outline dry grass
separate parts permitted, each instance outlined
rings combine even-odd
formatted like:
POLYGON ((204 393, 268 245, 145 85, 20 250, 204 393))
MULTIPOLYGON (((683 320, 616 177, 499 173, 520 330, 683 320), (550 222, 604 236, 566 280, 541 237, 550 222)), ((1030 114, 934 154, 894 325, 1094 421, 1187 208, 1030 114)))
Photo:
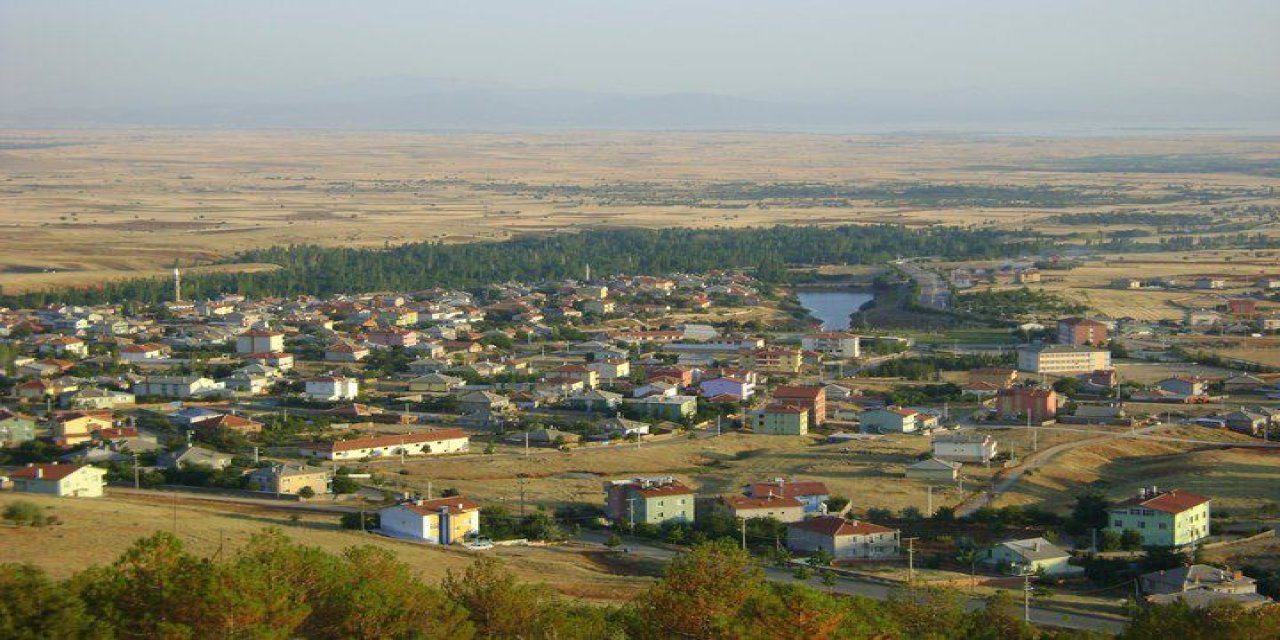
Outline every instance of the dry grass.
MULTIPOLYGON (((1140 440, 1119 439, 1079 448, 1064 454, 1042 469, 1026 477, 1001 498, 1000 504, 1036 504, 1052 510, 1063 511, 1069 509, 1076 491, 1092 484, 1103 487, 1111 498, 1122 498, 1134 494, 1140 487, 1153 485, 1183 489, 1213 498, 1215 508, 1228 509, 1234 512, 1255 509, 1267 503, 1280 501, 1280 487, 1274 482, 1280 471, 1280 452, 1140 440)), ((1233 442, 1254 442, 1251 438, 1231 432, 1199 427, 1180 427, 1161 431, 1159 435, 1214 441, 1228 445, 1233 442)))
MULTIPOLYGON (((1227 138, 1045 139, 718 133, 647 133, 467 134, 226 131, 222 132, 144 131, 8 131, 4 138, 14 142, 67 142, 66 146, 0 151, 0 205, 6 232, 0 239, 0 284, 9 290, 95 280, 105 273, 143 271, 223 257, 247 247, 306 242, 372 247, 424 239, 455 242, 502 238, 520 232, 549 232, 605 225, 733 227, 775 224, 833 224, 867 222, 978 224, 1020 227, 1055 214, 1099 210, 1097 206, 1060 208, 902 207, 860 200, 841 207, 804 208, 788 204, 728 209, 709 206, 626 206, 558 196, 543 199, 474 189, 466 183, 515 182, 593 186, 616 181, 690 185, 712 181, 915 182, 1020 185, 1080 185, 1130 189, 1139 194, 1173 183, 1211 188, 1274 185, 1274 180, 1246 175, 1093 174, 1021 169, 1048 160, 1106 154, 1210 153, 1273 158, 1278 142, 1227 138), (38 273, 50 267, 80 274, 49 281, 38 273)), ((1171 211, 1204 211, 1208 205, 1191 201, 1163 207, 1171 211)))
MULTIPOLYGON (((205 556, 231 552, 266 527, 277 527, 297 541, 336 553, 354 545, 369 544, 389 549, 426 581, 437 582, 450 570, 465 568, 475 556, 464 550, 426 546, 339 529, 336 515, 302 514, 295 523, 285 512, 253 506, 197 501, 179 501, 175 525, 173 505, 150 498, 108 496, 100 499, 71 499, 9 494, 0 500, 0 507, 19 499, 37 503, 64 523, 46 528, 0 528, 0 562, 28 562, 40 566, 54 576, 62 579, 88 566, 111 563, 137 539, 159 531, 174 531, 192 552, 205 556)), ((491 550, 524 580, 546 582, 567 595, 602 601, 627 600, 649 583, 647 579, 614 574, 592 558, 593 553, 575 546, 557 547, 507 547, 491 550)))

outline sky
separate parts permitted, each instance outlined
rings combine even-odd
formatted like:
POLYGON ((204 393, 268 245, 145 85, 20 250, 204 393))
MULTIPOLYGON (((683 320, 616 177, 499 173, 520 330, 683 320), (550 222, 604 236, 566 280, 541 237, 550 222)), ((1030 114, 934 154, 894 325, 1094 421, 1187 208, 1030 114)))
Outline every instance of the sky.
POLYGON ((1275 100, 1280 91, 1280 0, 909 0, 874 2, 855 0, 155 0, 0 0, 0 99, 10 108, 138 106, 264 96, 384 77, 439 78, 525 89, 560 89, 638 94, 707 93, 786 101, 830 101, 877 94, 922 102, 941 95, 970 95, 981 101, 1079 101, 1196 96, 1202 100, 1275 100))

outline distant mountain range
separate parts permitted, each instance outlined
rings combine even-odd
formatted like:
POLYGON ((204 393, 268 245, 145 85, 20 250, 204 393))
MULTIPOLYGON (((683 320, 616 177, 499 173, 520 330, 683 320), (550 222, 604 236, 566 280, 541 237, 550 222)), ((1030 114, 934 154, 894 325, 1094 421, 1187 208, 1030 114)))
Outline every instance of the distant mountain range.
POLYGON ((390 77, 331 85, 310 90, 211 97, 201 96, 160 106, 142 104, 111 108, 89 108, 69 105, 38 109, 7 109, 0 105, 0 127, 97 127, 140 126, 206 128, 279 128, 476 130, 562 129, 571 128, 708 130, 879 131, 899 129, 1018 130, 1030 131, 1079 128, 1218 128, 1280 131, 1280 98, 1248 99, 1234 96, 1170 95, 1117 96, 1088 100, 1070 96, 995 94, 977 91, 961 92, 869 95, 842 100, 796 101, 757 99, 701 93, 647 95, 550 89, 528 90, 458 81, 408 77, 390 77))

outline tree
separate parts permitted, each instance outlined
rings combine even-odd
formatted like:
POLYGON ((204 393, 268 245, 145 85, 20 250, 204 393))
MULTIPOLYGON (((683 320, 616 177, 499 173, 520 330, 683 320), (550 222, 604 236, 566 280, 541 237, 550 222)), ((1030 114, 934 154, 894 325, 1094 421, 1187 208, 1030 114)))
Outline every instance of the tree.
POLYGON ((827 499, 824 503, 829 513, 841 513, 849 503, 851 501, 846 497, 838 495, 833 495, 827 499))
POLYGON ((631 630, 635 638, 704 638, 717 637, 727 628, 749 600, 760 595, 764 587, 763 573, 752 563, 749 555, 727 540, 701 545, 676 558, 668 568, 665 576, 632 605, 635 620, 641 623, 631 630))
POLYGON ((305 486, 297 492, 301 498, 308 499, 315 497, 316 493, 310 486, 305 486))
POLYGON ((553 604, 552 592, 544 585, 523 584, 495 558, 483 556, 460 573, 450 570, 442 584, 445 594, 469 613, 469 617, 481 637, 499 638, 540 637, 537 632, 544 610, 553 604))
POLYGON ((956 561, 969 566, 971 577, 971 587, 976 588, 977 584, 976 579, 976 565, 981 556, 980 551, 975 547, 969 546, 961 549, 956 556, 956 561))
POLYGON ((43 570, 31 565, 5 564, 0 566, 0 625, 0 637, 16 640, 43 640, 47 638, 87 638, 91 620, 86 614, 83 603, 75 593, 50 580, 43 570))
MULTIPOLYGON (((332 486, 334 494, 350 494, 359 491, 359 485, 356 481, 345 475, 340 474, 334 477, 332 486)), ((314 491, 312 491, 312 496, 303 496, 306 497, 314 497, 314 491)), ((306 489, 311 490, 308 486, 306 489)))
POLYGON ((1142 548, 1143 538, 1139 531, 1132 529, 1125 529, 1121 534, 1119 544, 1121 549, 1128 551, 1135 551, 1142 548))
POLYGON ((1095 489, 1090 489, 1077 495, 1070 519, 1066 522, 1066 530, 1074 535, 1082 535, 1088 533, 1093 529, 1102 530, 1107 526, 1108 520, 1107 509, 1111 506, 1111 502, 1099 491, 1095 489))
POLYGON ((611 533, 603 544, 608 548, 613 550, 622 545, 622 540, 620 536, 616 533, 611 533))

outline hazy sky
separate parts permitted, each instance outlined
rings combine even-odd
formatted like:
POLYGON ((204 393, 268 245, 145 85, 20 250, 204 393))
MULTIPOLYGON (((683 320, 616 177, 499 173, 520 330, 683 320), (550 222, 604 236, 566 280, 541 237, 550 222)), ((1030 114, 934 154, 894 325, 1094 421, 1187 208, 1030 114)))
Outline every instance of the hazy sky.
POLYGON ((10 107, 131 105, 297 89, 369 78, 403 75, 459 79, 518 87, 599 90, 638 93, 697 92, 805 100, 826 99, 872 93, 972 91, 981 93, 1120 96, 1165 92, 1220 93, 1248 98, 1280 94, 1280 0, 935 0, 874 2, 851 0, 349 0, 0 0, 0 96, 10 107))

